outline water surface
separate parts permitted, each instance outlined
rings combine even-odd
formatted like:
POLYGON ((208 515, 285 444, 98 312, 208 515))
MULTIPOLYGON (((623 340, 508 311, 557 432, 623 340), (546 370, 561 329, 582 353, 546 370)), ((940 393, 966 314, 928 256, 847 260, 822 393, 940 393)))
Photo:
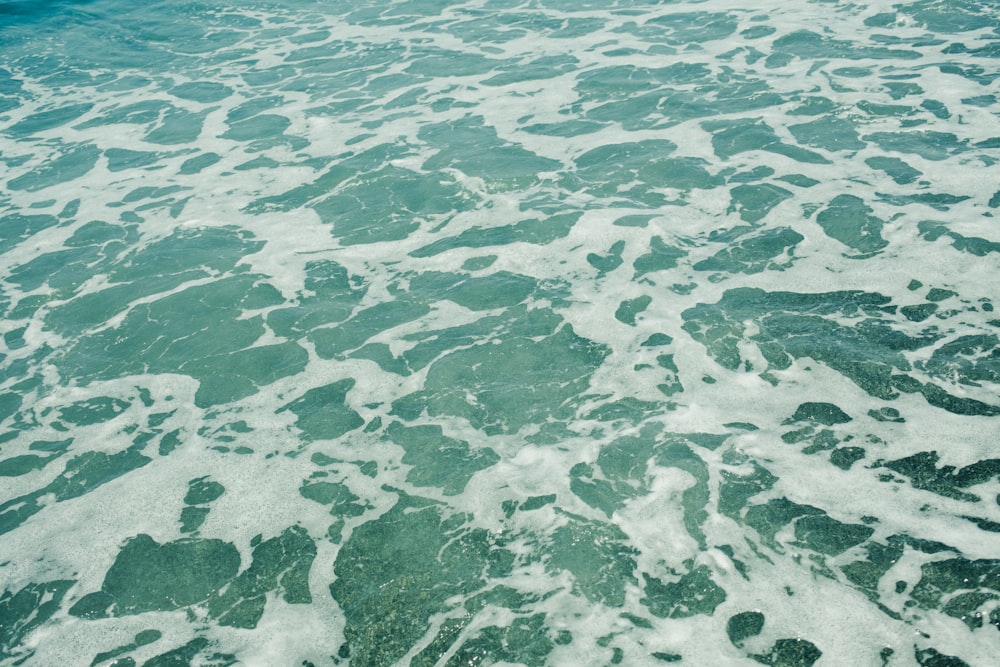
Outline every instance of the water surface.
POLYGON ((987 0, 688 2, 555 0, 162 2, 0 2, 0 665, 735 665, 992 666, 1000 645, 1000 333, 997 208, 1000 204, 1000 10, 987 0))

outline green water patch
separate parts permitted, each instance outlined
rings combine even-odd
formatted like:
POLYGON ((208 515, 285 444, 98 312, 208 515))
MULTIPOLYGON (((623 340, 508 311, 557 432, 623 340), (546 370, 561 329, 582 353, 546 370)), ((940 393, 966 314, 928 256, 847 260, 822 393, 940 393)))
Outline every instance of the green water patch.
POLYGON ((493 265, 499 257, 496 255, 482 255, 484 256, 473 257, 463 261, 462 270, 471 272, 483 270, 493 265))
POLYGON ((86 595, 69 609, 71 615, 86 619, 117 617, 202 605, 210 618, 222 625, 250 629, 255 628, 263 614, 267 597, 279 592, 287 604, 306 604, 312 601, 308 586, 308 576, 316 551, 315 545, 301 527, 289 527, 277 537, 264 541, 259 536, 252 541, 252 563, 240 573, 240 555, 235 545, 216 539, 186 538, 161 544, 146 534, 140 534, 125 543, 106 575, 100 591, 86 595))
POLYGON ((100 591, 83 596, 70 610, 71 615, 84 618, 101 618, 177 609, 203 601, 235 577, 240 566, 240 556, 235 546, 217 539, 186 539, 160 544, 148 535, 141 534, 125 543, 106 575, 100 591))
POLYGON ((829 457, 830 463, 843 470, 850 470, 854 463, 864 459, 866 452, 863 447, 849 446, 847 447, 840 447, 831 451, 829 457))
POLYGON ((914 656, 918 663, 922 667, 970 667, 969 664, 957 657, 942 653, 933 648, 921 649, 915 645, 914 650, 914 656))
POLYGON ((529 298, 538 289, 538 282, 531 277, 506 271, 499 271, 491 274, 474 277, 459 273, 428 272, 414 276, 410 279, 410 293, 432 296, 428 301, 444 298, 471 310, 481 311, 513 307, 529 298))
POLYGON ((85 175, 95 166, 101 154, 101 150, 92 144, 79 144, 64 146, 56 157, 46 160, 43 164, 32 170, 7 182, 7 187, 12 190, 24 190, 30 192, 36 192, 54 186, 63 184, 85 175))
POLYGON ((716 448, 728 437, 711 434, 660 434, 661 426, 653 424, 642 427, 638 435, 622 436, 601 449, 595 465, 579 463, 570 470, 570 490, 585 503, 611 517, 615 511, 624 508, 628 501, 650 493, 652 481, 650 465, 680 469, 692 477, 693 483, 685 489, 681 497, 684 525, 689 535, 703 547, 707 544, 703 528, 708 516, 706 509, 710 499, 708 466, 692 446, 716 448))
POLYGON ((301 396, 279 408, 277 413, 289 411, 297 416, 295 424, 302 432, 302 436, 306 441, 317 440, 335 439, 362 426, 364 421, 359 414, 347 405, 346 400, 347 394, 355 384, 354 378, 346 378, 342 380, 308 390, 301 396))
POLYGON ((904 61, 922 58, 921 52, 916 51, 869 46, 860 46, 857 42, 846 40, 838 40, 804 29, 784 35, 773 42, 772 47, 775 54, 785 54, 807 60, 836 59, 862 60, 867 59, 904 61))
MULTIPOLYGON (((521 189, 537 183, 540 173, 561 170, 561 162, 540 156, 522 147, 500 139, 495 129, 485 124, 481 116, 425 126, 419 131, 418 137, 440 151, 423 163, 425 169, 437 171, 451 167, 456 168, 468 175, 481 178, 493 187, 507 189, 521 189), (463 146, 472 147, 471 151, 458 149, 463 146)), ((440 179, 440 174, 435 174, 435 180, 440 179)))
POLYGON ((435 360, 428 370, 423 390, 408 395, 394 402, 392 413, 409 420, 426 411, 430 416, 451 415, 463 417, 488 433, 514 433, 527 424, 571 417, 576 403, 587 388, 591 374, 599 367, 610 352, 606 347, 578 336, 560 317, 546 309, 515 312, 505 331, 497 332, 493 340, 447 353, 435 360))
MULTIPOLYGON (((864 545, 865 557, 860 560, 850 562, 840 567, 850 583, 863 593, 883 611, 893 618, 899 618, 897 614, 882 605, 879 589, 881 580, 903 555, 906 544, 906 540, 896 536, 892 536, 887 540, 888 544, 872 541, 864 545)), ((897 584, 896 593, 902 592, 901 586, 897 584)))
MULTIPOLYGON (((401 157, 404 152, 390 147, 380 146, 333 165, 312 181, 295 187, 279 194, 262 197, 254 200, 244 207, 244 211, 253 214, 291 211, 312 203, 319 203, 340 185, 357 175, 359 171, 374 171, 394 158, 401 157)), ((190 160, 199 160, 199 169, 202 161, 208 166, 219 160, 209 162, 207 157, 201 156, 190 160)), ((317 164, 312 164, 312 168, 317 168, 317 164)))
POLYGON ((618 268, 623 262, 622 254, 626 244, 624 240, 618 240, 610 247, 607 252, 602 254, 596 253, 588 253, 586 260, 593 267, 598 270, 598 277, 602 277, 606 274, 618 268))
POLYGON ((783 547, 778 543, 776 536, 785 526, 802 517, 817 516, 825 517, 825 512, 819 508, 813 506, 796 503, 786 498, 774 498, 763 504, 756 504, 748 506, 743 516, 743 522, 756 531, 763 543, 779 553, 783 552, 783 547))
MULTIPOLYGON (((478 17, 457 22, 449 26, 449 31, 467 43, 503 43, 524 37, 528 32, 518 25, 521 21, 511 17, 497 21, 492 17, 478 17)), ((553 57, 539 60, 550 60, 556 62, 565 62, 557 57, 553 57)), ((517 65, 499 68, 505 71, 517 65)), ((532 66, 527 63, 518 63, 527 68, 532 66)))
POLYGON ((647 309, 652 301, 652 297, 646 295, 621 302, 614 315, 617 320, 630 326, 636 326, 636 317, 647 309))
MULTIPOLYGON (((659 367, 665 369, 668 373, 663 382, 657 385, 657 389, 662 392, 667 397, 683 392, 683 386, 680 380, 680 373, 677 367, 672 354, 663 354, 657 356, 656 360, 659 367)), ((668 403, 668 408, 673 409, 672 405, 668 403)))
POLYGON ((900 313, 907 319, 916 322, 921 322, 927 319, 937 312, 939 306, 934 303, 927 303, 900 307, 900 313))
MULTIPOLYGON (((475 664, 498 657, 513 663, 541 667, 546 664, 545 658, 557 644, 572 643, 572 634, 564 630, 554 633, 545 625, 546 614, 538 613, 528 616, 522 615, 516 616, 506 625, 488 625, 475 632, 467 631, 469 638, 461 643, 446 664, 451 666, 475 664)), ((408 663, 414 667, 430 667, 438 665, 451 646, 457 643, 470 625, 475 615, 488 606, 519 612, 526 606, 538 601, 538 596, 523 594, 505 585, 499 585, 470 597, 463 605, 466 612, 463 616, 445 619, 433 640, 408 663)))
MULTIPOLYGON (((442 173, 418 173, 388 164, 347 182, 332 195, 309 205, 323 222, 330 225, 332 233, 345 245, 351 245, 402 240, 421 227, 421 221, 452 214, 472 206, 459 184, 449 175, 442 173)), ((310 189, 304 194, 313 194, 310 189)))
POLYGON ((970 560, 959 557, 925 563, 921 567, 921 578, 913 587, 910 594, 913 600, 923 609, 939 609, 946 614, 962 621, 973 630, 982 627, 986 618, 993 625, 1000 619, 1000 614, 994 609, 987 613, 993 602, 1000 599, 1000 561, 993 559, 970 560))
MULTIPOLYGON (((915 95, 922 95, 925 91, 920 85, 911 82, 897 81, 889 81, 883 84, 892 99, 896 100, 915 95)), ((931 110, 934 114, 938 109, 932 105, 928 110, 931 110)), ((926 102, 921 104, 921 108, 928 108, 926 102)))
MULTIPOLYGON (((299 491, 300 495, 307 499, 320 504, 330 506, 329 512, 334 518, 334 522, 327 528, 327 538, 334 543, 340 543, 343 529, 346 523, 346 519, 359 516, 372 507, 368 504, 361 502, 360 497, 353 493, 347 485, 341 482, 322 480, 304 482, 299 491)), ((374 471, 371 476, 376 476, 374 471)))
POLYGON ((524 126, 522 130, 530 134, 543 135, 567 138, 579 136, 596 132, 605 127, 604 123, 581 120, 568 120, 563 122, 547 123, 536 123, 524 126))
POLYGON ((1000 253, 1000 242, 989 241, 983 238, 966 236, 948 229, 948 224, 936 221, 921 221, 918 225, 920 235, 929 242, 934 242, 943 237, 951 238, 951 244, 956 250, 977 256, 984 257, 992 253, 1000 253))
POLYGON ((155 164, 163 158, 164 154, 151 151, 137 151, 126 149, 112 148, 104 151, 104 155, 107 161, 107 167, 109 172, 118 172, 146 167, 155 164))
MULTIPOLYGON (((736 76, 721 85, 715 93, 715 103, 719 108, 734 112, 747 112, 770 108, 785 104, 786 100, 784 96, 772 90, 769 82, 755 77, 736 76)), ((762 53, 756 52, 756 57, 763 57, 762 53)))
POLYGON ((921 104, 921 108, 925 109, 932 113, 935 117, 944 120, 951 118, 951 114, 947 107, 940 101, 931 99, 926 99, 921 104))
POLYGON ((791 116, 818 116, 832 113, 836 111, 838 107, 836 102, 826 97, 818 96, 802 96, 798 101, 800 105, 787 112, 791 116))
POLYGON ((677 162, 668 158, 676 149, 676 145, 670 141, 659 139, 649 139, 643 141, 604 145, 587 151, 575 158, 575 170, 563 178, 564 187, 571 190, 582 190, 600 197, 628 198, 644 206, 660 206, 666 201, 661 194, 652 190, 654 184, 644 182, 647 176, 654 181, 669 185, 671 176, 676 174, 677 162))
POLYGON ((227 119, 226 123, 229 129, 219 136, 224 139, 249 143, 252 150, 258 150, 272 147, 281 143, 284 133, 291 125, 291 121, 287 118, 278 114, 272 114, 262 113, 239 119, 227 119))
POLYGON ((40 111, 30 114, 17 122, 7 127, 3 132, 8 135, 20 140, 26 139, 37 133, 44 132, 60 127, 81 117, 93 108, 93 103, 78 103, 40 111))
MULTIPOLYGON (((58 443, 45 443, 47 444, 56 445, 49 456, 41 456, 33 454, 26 454, 11 456, 0 460, 0 477, 18 477, 42 469, 66 452, 72 439, 58 443)), ((32 444, 31 448, 35 448, 38 442, 32 444)))
POLYGON ((971 196, 963 195, 955 195, 944 193, 933 193, 923 192, 923 193, 903 195, 893 195, 882 193, 877 193, 877 201, 884 202, 897 206, 903 206, 911 204, 920 204, 925 205, 940 211, 948 211, 950 206, 972 198, 971 196))
POLYGON ((766 25, 756 25, 740 32, 740 34, 744 39, 749 40, 758 39, 769 36, 775 33, 776 29, 772 26, 766 25))
POLYGON ((81 339, 63 354, 60 365, 64 372, 85 382, 150 373, 182 373, 200 381, 195 403, 205 406, 228 402, 254 394, 259 387, 302 370, 308 359, 306 351, 294 342, 254 345, 265 332, 261 315, 243 317, 246 311, 285 303, 280 294, 258 276, 240 275, 221 279, 209 284, 193 286, 157 300, 139 305, 128 312, 119 326, 103 330, 81 339))
POLYGON ((692 268, 701 271, 716 271, 730 273, 756 274, 766 270, 783 270, 790 267, 793 260, 793 250, 804 238, 801 234, 787 227, 766 230, 738 241, 714 233, 708 237, 710 241, 721 241, 728 242, 727 246, 711 257, 695 263, 692 268))
POLYGON ((710 189, 723 185, 723 180, 720 176, 712 174, 707 168, 709 163, 701 158, 683 157, 658 159, 638 169, 638 177, 644 182, 652 186, 673 188, 687 191, 693 189, 710 189))
POLYGON ((579 64, 579 60, 570 55, 556 55, 537 58, 527 63, 520 63, 500 68, 499 73, 482 81, 482 85, 493 86, 503 86, 526 81, 537 81, 554 78, 571 71, 579 64))
MULTIPOLYGON (((499 660, 528 667, 543 667, 548 664, 547 657, 555 645, 546 632, 545 614, 536 614, 526 617, 515 618, 510 625, 501 627, 493 625, 483 628, 475 637, 464 642, 448 661, 447 665, 462 665, 479 664, 485 660, 490 661, 499 660)), ((429 667, 434 663, 413 661, 412 665, 425 665, 429 667)))
POLYGON ((839 195, 830 202, 828 207, 817 214, 816 221, 828 236, 861 253, 870 254, 884 249, 889 243, 880 235, 885 222, 873 214, 874 212, 861 198, 851 195, 839 195))
MULTIPOLYGON (((733 371, 753 368, 742 357, 738 347, 745 337, 745 322, 754 321, 758 331, 746 339, 757 345, 770 368, 785 369, 796 359, 811 358, 841 373, 874 397, 890 400, 898 396, 898 391, 922 393, 929 403, 957 414, 996 414, 1000 409, 971 398, 956 397, 934 383, 922 383, 906 373, 914 369, 901 353, 933 345, 937 336, 931 332, 924 337, 910 337, 893 328, 886 317, 896 310, 889 298, 879 294, 851 291, 807 294, 741 288, 727 291, 718 303, 698 305, 683 312, 684 328, 694 339, 706 346, 709 353, 720 365, 733 371), (851 327, 834 320, 847 317, 856 321, 851 327)), ((994 360, 986 355, 966 360, 968 349, 982 349, 982 340, 944 349, 935 365, 948 378, 946 371, 968 373, 973 377, 992 377, 994 360)))
MULTIPOLYGON (((959 383, 968 386, 977 387, 987 384, 1000 382, 1000 338, 995 334, 975 334, 961 336, 938 347, 927 361, 918 362, 914 365, 932 376, 944 380, 958 378, 959 383)), ((928 293, 928 299, 935 300, 934 290, 928 293)))
POLYGON ((139 440, 137 444, 113 454, 102 452, 86 452, 69 460, 61 473, 43 487, 0 504, 0 535, 10 532, 49 505, 51 500, 58 502, 82 496, 111 481, 148 464, 152 460, 141 453, 146 442, 139 440))
POLYGON ((730 617, 727 622, 726 632, 731 643, 735 646, 740 647, 745 640, 760 634, 763 629, 765 622, 765 617, 763 613, 756 611, 747 611, 738 613, 730 617))
MULTIPOLYGON (((91 664, 91 667, 95 667, 99 664, 127 654, 139 648, 153 643, 162 638, 162 633, 154 629, 139 631, 130 642, 111 650, 97 654, 91 664)), ((126 658, 111 664, 113 664, 117 667, 126 667, 130 658, 126 658)), ((133 659, 131 665, 135 664, 133 659)))
POLYGON ((625 420, 634 424, 638 424, 655 415, 662 413, 664 406, 660 401, 643 401, 630 396, 603 404, 584 414, 583 419, 595 419, 599 421, 609 422, 625 420))
MULTIPOLYGON (((230 227, 202 229, 179 229, 168 236, 157 240, 115 259, 115 263, 106 268, 111 286, 99 291, 83 294, 52 309, 46 319, 46 324, 63 334, 78 335, 90 327, 102 325, 137 299, 173 290, 187 282, 210 277, 214 274, 232 271, 244 256, 260 250, 264 244, 254 239, 250 233, 230 227)), ((98 234, 109 233, 102 225, 92 230, 98 234)), ((129 229, 122 241, 133 240, 133 232, 129 229)))
POLYGON ((955 134, 926 130, 928 131, 877 132, 863 137, 865 141, 873 142, 884 151, 918 155, 928 160, 935 161, 944 160, 953 155, 959 154, 968 150, 967 141, 958 138, 955 134))
POLYGON ((59 219, 55 216, 44 214, 35 214, 27 215, 17 212, 7 214, 0 218, 0 251, 5 253, 14 247, 19 243, 45 229, 59 224, 59 219))
POLYGON ((725 160, 744 152, 761 150, 785 156, 799 162, 811 164, 829 164, 830 160, 819 154, 806 149, 781 142, 772 128, 761 120, 748 119, 733 121, 704 121, 701 126, 712 135, 712 144, 714 152, 720 159, 725 160))
POLYGON ((835 404, 823 402, 807 402, 799 405, 790 419, 783 423, 804 422, 813 422, 829 426, 846 423, 853 421, 851 417, 835 404))
POLYGON ((131 405, 128 401, 111 397, 102 396, 75 402, 59 410, 59 420, 77 426, 91 425, 108 421, 116 417, 131 405))
POLYGON ((727 38, 736 32, 739 26, 739 20, 733 14, 718 12, 676 12, 651 19, 645 25, 654 26, 663 31, 658 41, 662 41, 678 46, 689 44, 698 44, 727 38))
MULTIPOLYGON (((856 103, 857 108, 866 114, 875 118, 886 119, 906 118, 915 115, 916 113, 913 107, 899 104, 880 104, 866 100, 856 103)), ((867 141, 871 138, 867 136, 862 138, 867 141)))
POLYGON ((697 615, 712 615, 717 607, 727 599, 726 591, 713 581, 710 569, 704 565, 694 566, 693 561, 687 561, 684 566, 690 569, 681 574, 675 573, 676 581, 666 582, 643 573, 644 583, 643 592, 645 596, 639 602, 648 608, 650 613, 661 618, 686 618, 697 615))
POLYGON ((499 462, 500 458, 490 447, 471 449, 469 443, 444 436, 441 426, 431 425, 407 427, 398 422, 394 422, 385 429, 386 437, 406 450, 401 463, 413 466, 406 478, 408 482, 421 487, 427 486, 441 488, 445 496, 461 494, 474 474, 499 462))
MULTIPOLYGON (((454 350, 479 344, 483 341, 511 335, 533 337, 543 337, 550 333, 555 322, 546 311, 532 312, 523 304, 518 304, 500 314, 483 317, 470 323, 439 329, 426 330, 404 335, 402 340, 416 343, 398 358, 394 356, 385 344, 368 344, 352 353, 352 357, 372 359, 389 372, 406 375, 424 368, 439 357, 454 350)), ((559 298, 562 294, 562 288, 549 289, 540 287, 534 295, 538 298, 559 298)), ((432 299, 440 298, 438 293, 432 299)), ((450 278, 446 284, 453 283, 450 278)))
POLYGON ((414 74, 432 77, 445 76, 463 76, 482 75, 495 70, 501 62, 475 53, 456 51, 438 48, 423 47, 416 57, 411 60, 407 72, 414 74))
POLYGON ((215 152, 208 152, 188 159, 184 161, 177 172, 182 175, 195 175, 219 162, 223 158, 215 152))
POLYGON ((220 497, 226 491, 220 483, 210 480, 207 476, 189 480, 188 490, 184 498, 184 506, 180 514, 181 533, 195 533, 201 526, 207 517, 209 512, 207 505, 220 497))
POLYGON ((317 354, 322 358, 335 358, 359 347, 375 335, 421 318, 430 312, 430 307, 426 303, 409 298, 401 298, 397 300, 379 303, 359 311, 346 321, 332 327, 328 326, 314 329, 306 337, 314 344, 317 354))
POLYGON ((810 122, 792 125, 787 127, 798 143, 833 152, 846 150, 853 151, 864 149, 867 144, 860 139, 854 123, 846 119, 826 116, 810 122))
POLYGON ((820 428, 813 424, 808 424, 800 428, 783 434, 780 439, 789 444, 803 444, 802 453, 807 455, 830 450, 837 446, 841 441, 831 429, 820 428))
POLYGON ((745 222, 753 224, 764 218, 769 212, 783 201, 793 196, 787 189, 771 184, 743 184, 733 187, 730 191, 731 204, 727 212, 737 212, 745 222))
POLYGON ((650 241, 649 251, 638 257, 634 260, 633 265, 635 272, 634 280, 653 272, 674 268, 679 260, 688 254, 684 250, 668 244, 659 236, 654 236, 650 241))
POLYGON ((71 580, 55 580, 42 583, 31 583, 16 591, 5 588, 0 598, 0 659, 11 659, 15 665, 23 664, 29 661, 34 653, 33 649, 25 645, 24 641, 28 635, 48 622, 59 610, 66 593, 76 583, 71 580))
POLYGON ((93 246, 103 246, 110 243, 130 241, 135 241, 130 229, 117 225, 113 225, 102 220, 92 220, 79 226, 63 244, 69 248, 85 248, 93 246))
POLYGON ((1000 415, 1000 406, 993 404, 989 404, 973 398, 959 397, 949 393, 936 384, 928 382, 922 385, 911 378, 903 378, 896 381, 900 391, 911 392, 919 391, 930 405, 944 409, 955 414, 975 416, 995 416, 1000 415))
POLYGON ((609 99, 631 97, 659 89, 664 86, 676 86, 682 84, 703 81, 710 75, 710 69, 702 63, 686 62, 680 62, 661 68, 650 68, 624 64, 615 64, 580 72, 576 77, 575 89, 582 99, 605 102, 609 99))
POLYGON ((336 578, 329 589, 344 615, 346 623, 344 631, 352 662, 376 667, 395 664, 428 632, 431 616, 450 611, 454 596, 468 596, 482 589, 487 577, 505 574, 513 557, 510 551, 494 546, 487 530, 466 527, 467 516, 459 514, 446 514, 443 506, 428 500, 400 494, 398 502, 382 516, 355 528, 338 553, 334 568, 336 578))
POLYGON ((803 547, 830 556, 836 556, 864 542, 874 533, 874 529, 868 526, 860 524, 846 524, 824 515, 805 516, 796 521, 794 527, 795 541, 790 544, 803 547))
POLYGON ((898 157, 877 156, 865 159, 866 164, 874 169, 877 169, 884 172, 898 184, 906 185, 911 183, 924 174, 898 157))
POLYGON ((766 165, 757 165, 752 168, 744 170, 739 170, 729 167, 719 173, 726 178, 728 183, 752 183, 770 178, 776 173, 774 169, 766 165))
POLYGON ((171 110, 177 111, 170 103, 162 100, 144 100, 121 105, 111 105, 89 119, 74 126, 78 130, 84 130, 111 125, 150 125, 158 121, 162 114, 171 110))
MULTIPOLYGON (((235 655, 216 651, 217 646, 204 637, 197 637, 180 646, 160 654, 144 662, 141 667, 179 667, 196 664, 209 664, 215 667, 229 667, 239 663, 235 655)), ((130 656, 116 661, 115 666, 120 662, 122 667, 132 667, 136 664, 130 656)))
POLYGON ((207 601, 206 606, 209 615, 221 625, 247 629, 255 629, 263 615, 267 599, 279 595, 286 604, 308 604, 313 602, 309 587, 309 574, 317 552, 315 543, 301 526, 291 526, 275 537, 262 541, 259 535, 250 542, 253 548, 251 565, 223 588, 219 588, 207 601))
MULTIPOLYGON (((987 348, 996 346, 996 336, 967 336, 956 340, 952 343, 946 345, 953 345, 958 344, 962 347, 966 346, 965 341, 972 340, 974 346, 979 347, 984 343, 979 341, 986 341, 987 348)), ((927 292, 926 297, 930 302, 941 302, 959 295, 955 291, 934 287, 927 292)))
POLYGON ((309 261, 305 267, 304 291, 298 295, 293 305, 272 309, 267 316, 267 324, 277 335, 296 339, 321 326, 341 322, 349 318, 368 290, 359 277, 350 275, 344 267, 331 260, 309 261))
POLYGON ((822 655, 822 651, 808 640, 797 638, 778 639, 766 654, 756 654, 751 656, 756 662, 774 667, 811 667, 822 655))
POLYGON ((195 112, 179 109, 171 109, 162 116, 159 125, 146 133, 144 140, 150 143, 164 145, 185 145, 195 143, 201 135, 204 121, 210 111, 195 112))
POLYGON ((607 517, 611 517, 613 513, 624 506, 624 499, 637 494, 637 489, 627 488, 624 497, 621 491, 614 482, 595 475, 594 466, 584 463, 580 463, 573 466, 570 471, 570 490, 582 501, 593 508, 603 512, 607 517))
POLYGON ((988 15, 984 15, 984 4, 979 0, 958 0, 950 2, 945 5, 929 0, 919 0, 919 1, 895 7, 897 11, 911 18, 923 28, 935 33, 959 33, 995 27, 994 23, 988 15))
POLYGON ((904 423, 906 420, 902 417, 897 409, 889 407, 885 407, 877 409, 870 409, 867 414, 877 421, 883 422, 904 423))
MULTIPOLYGON (((81 287, 97 273, 110 267, 125 249, 125 239, 113 239, 103 243, 95 243, 39 254, 27 262, 16 266, 8 273, 8 281, 19 285, 26 291, 38 290, 43 285, 48 286, 47 300, 68 299, 77 294, 81 287)), ((67 245, 77 240, 75 236, 67 241, 67 245)))
POLYGON ((667 334, 661 332, 652 334, 642 343, 642 347, 657 347, 671 344, 673 342, 673 338, 667 334))
POLYGON ((718 113, 718 105, 712 100, 707 99, 698 92, 669 86, 651 92, 632 95, 614 96, 610 102, 605 97, 595 101, 597 106, 587 111, 585 115, 589 119, 603 124, 617 122, 627 131, 636 131, 658 129, 675 125, 683 121, 713 116, 718 113), (671 109, 668 117, 664 116, 663 109, 671 109))
POLYGON ((630 546, 627 536, 614 524, 590 520, 569 513, 559 512, 567 520, 552 533, 547 549, 546 569, 550 572, 567 571, 573 575, 573 591, 594 603, 602 603, 612 607, 622 607, 625 603, 627 586, 637 584, 634 573, 639 552, 630 546))
POLYGON ((928 491, 943 496, 973 503, 979 502, 982 498, 965 490, 970 487, 988 482, 1000 475, 1000 458, 982 460, 960 468, 948 465, 938 466, 940 457, 937 451, 926 451, 896 460, 877 462, 882 466, 908 478, 915 488, 928 491))
POLYGON ((211 81, 192 81, 173 86, 169 91, 173 96, 184 99, 209 104, 222 101, 232 94, 232 89, 222 83, 211 81))
POLYGON ((117 202, 108 205, 115 208, 127 205, 132 205, 133 210, 121 214, 120 218, 129 222, 142 222, 142 218, 137 213, 155 211, 164 212, 172 218, 177 219, 181 214, 189 198, 179 198, 172 195, 191 189, 183 186, 173 185, 168 187, 141 186, 131 190, 117 202))
POLYGON ((545 245, 568 235, 583 213, 574 211, 540 218, 529 218, 510 225, 504 225, 493 227, 472 227, 454 236, 443 238, 409 253, 411 257, 420 258, 431 257, 456 248, 481 248, 508 245, 521 242, 537 245, 545 245))

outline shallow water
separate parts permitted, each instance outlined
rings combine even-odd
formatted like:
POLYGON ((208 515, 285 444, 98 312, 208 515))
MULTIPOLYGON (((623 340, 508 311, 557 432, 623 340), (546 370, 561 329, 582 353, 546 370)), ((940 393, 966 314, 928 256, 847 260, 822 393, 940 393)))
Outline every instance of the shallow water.
POLYGON ((0 0, 0 665, 785 665, 992 666, 1000 646, 1000 338, 997 208, 1000 204, 1000 8, 987 0, 688 2, 556 0, 356 3, 277 0, 248 3, 0 0))

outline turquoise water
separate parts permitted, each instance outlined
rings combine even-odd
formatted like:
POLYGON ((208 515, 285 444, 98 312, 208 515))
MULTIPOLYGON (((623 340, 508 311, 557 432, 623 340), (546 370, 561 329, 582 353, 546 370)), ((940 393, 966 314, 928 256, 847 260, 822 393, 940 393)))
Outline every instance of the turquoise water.
POLYGON ((1000 5, 986 0, 663 2, 574 0, 149 2, 0 0, 0 664, 55 666, 706 665, 991 667, 1000 649, 1000 253, 1000 5))

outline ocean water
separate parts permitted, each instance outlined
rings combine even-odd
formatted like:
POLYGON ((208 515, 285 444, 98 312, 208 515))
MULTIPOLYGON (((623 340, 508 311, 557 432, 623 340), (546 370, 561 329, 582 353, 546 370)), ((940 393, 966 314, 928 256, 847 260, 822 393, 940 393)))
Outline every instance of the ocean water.
POLYGON ((0 665, 59 666, 718 665, 993 667, 1000 656, 1000 203, 1000 6, 994 0, 691 0, 248 1, 0 0, 0 665))

